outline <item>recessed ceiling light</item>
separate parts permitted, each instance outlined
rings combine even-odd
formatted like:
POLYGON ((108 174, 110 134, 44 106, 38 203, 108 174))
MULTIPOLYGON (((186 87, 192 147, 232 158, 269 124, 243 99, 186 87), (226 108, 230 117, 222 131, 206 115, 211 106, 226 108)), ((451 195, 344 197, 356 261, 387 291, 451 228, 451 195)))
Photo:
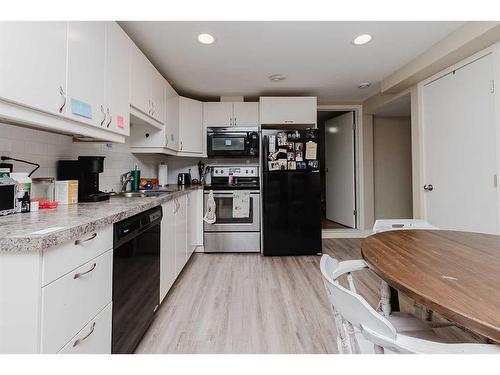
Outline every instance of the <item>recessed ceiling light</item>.
POLYGON ((283 75, 279 74, 275 74, 270 76, 269 75, 269 79, 274 82, 278 82, 286 79, 287 78, 283 75))
POLYGON ((212 35, 205 33, 203 33, 198 35, 198 41, 203 44, 210 44, 214 43, 215 39, 212 35))
POLYGON ((369 34, 362 34, 358 36, 351 42, 355 45, 363 45, 371 41, 372 40, 372 36, 369 34))
POLYGON ((358 84, 358 88, 361 89, 365 89, 371 86, 371 83, 369 82, 366 82, 358 84))

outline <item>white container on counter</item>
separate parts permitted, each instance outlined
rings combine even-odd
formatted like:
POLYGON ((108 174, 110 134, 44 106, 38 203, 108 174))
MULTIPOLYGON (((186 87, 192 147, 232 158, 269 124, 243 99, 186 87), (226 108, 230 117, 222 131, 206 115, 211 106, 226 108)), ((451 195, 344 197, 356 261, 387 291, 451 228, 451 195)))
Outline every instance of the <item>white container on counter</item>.
POLYGON ((78 180, 65 180, 63 181, 55 181, 54 199, 60 204, 73 204, 78 203, 78 180))
POLYGON ((168 166, 167 164, 162 162, 158 166, 158 185, 161 186, 159 187, 168 185, 168 166))
POLYGON ((14 173, 10 173, 10 177, 18 182, 16 197, 17 197, 16 204, 16 213, 25 212, 30 212, 30 198, 32 179, 30 178, 28 173, 22 172, 18 172, 14 173))

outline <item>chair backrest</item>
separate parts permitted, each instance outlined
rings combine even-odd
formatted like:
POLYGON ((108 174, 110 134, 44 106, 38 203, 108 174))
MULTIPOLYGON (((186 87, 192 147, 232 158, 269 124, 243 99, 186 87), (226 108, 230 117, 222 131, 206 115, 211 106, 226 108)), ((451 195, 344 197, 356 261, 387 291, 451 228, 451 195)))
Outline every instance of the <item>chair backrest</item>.
POLYGON ((396 331, 392 324, 386 319, 375 311, 360 295, 341 286, 336 279, 343 274, 351 272, 359 269, 359 262, 355 261, 351 262, 351 266, 345 262, 341 262, 325 254, 321 258, 320 266, 328 296, 333 307, 342 317, 356 327, 361 330, 366 327, 380 335, 393 339, 396 339, 396 331))
POLYGON ((435 230, 440 229, 421 219, 384 219, 382 220, 376 220, 373 229, 373 233, 376 233, 393 230, 419 229, 431 229, 435 230))

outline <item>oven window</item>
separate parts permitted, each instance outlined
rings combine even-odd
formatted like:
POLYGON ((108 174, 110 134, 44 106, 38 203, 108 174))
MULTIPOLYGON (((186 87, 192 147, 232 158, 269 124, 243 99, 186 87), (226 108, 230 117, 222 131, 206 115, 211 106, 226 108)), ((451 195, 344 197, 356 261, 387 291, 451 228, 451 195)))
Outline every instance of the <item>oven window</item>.
POLYGON ((250 197, 249 211, 249 218, 233 218, 233 197, 215 197, 216 205, 216 224, 224 224, 247 223, 253 223, 253 199, 254 198, 250 197))
POLYGON ((245 151, 245 137, 213 137, 211 140, 212 151, 245 151))

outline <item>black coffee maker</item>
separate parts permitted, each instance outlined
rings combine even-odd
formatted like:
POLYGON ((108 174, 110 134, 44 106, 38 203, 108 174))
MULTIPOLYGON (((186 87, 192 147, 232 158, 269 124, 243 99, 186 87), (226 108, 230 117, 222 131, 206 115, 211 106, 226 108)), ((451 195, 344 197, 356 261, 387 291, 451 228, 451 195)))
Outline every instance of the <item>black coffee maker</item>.
POLYGON ((78 196, 79 202, 96 202, 108 200, 110 196, 109 193, 101 192, 99 189, 99 173, 103 172, 103 162, 105 157, 101 156, 79 156, 77 160, 61 160, 58 162, 57 173, 57 180, 78 180, 78 196))

